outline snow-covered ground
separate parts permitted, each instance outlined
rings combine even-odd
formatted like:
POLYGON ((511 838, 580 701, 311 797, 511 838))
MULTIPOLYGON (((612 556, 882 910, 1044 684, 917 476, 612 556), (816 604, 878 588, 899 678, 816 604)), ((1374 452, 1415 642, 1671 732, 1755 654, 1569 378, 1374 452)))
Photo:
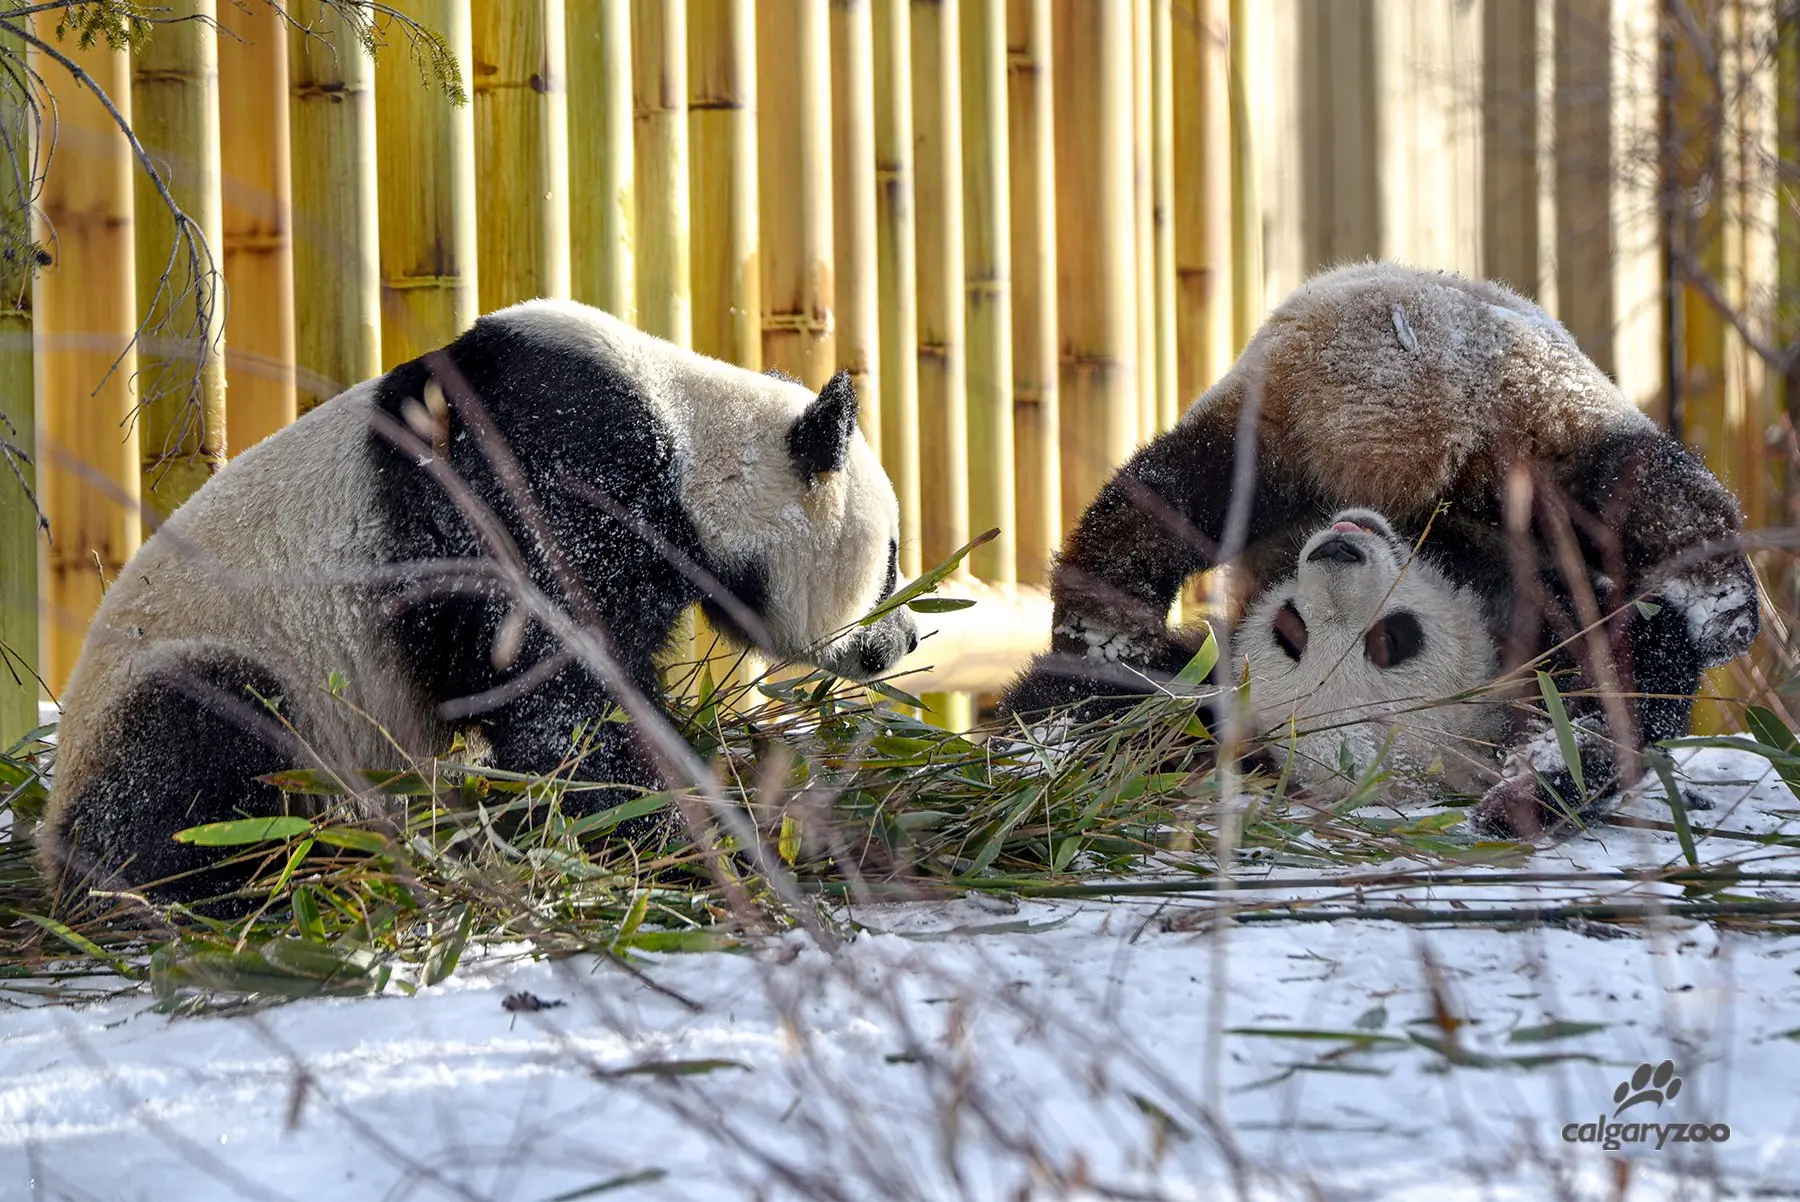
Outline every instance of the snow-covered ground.
MULTIPOLYGON (((1604 925, 1430 929, 1379 921, 1257 923, 1189 931, 1202 898, 1002 904, 990 900, 861 909, 854 916, 870 931, 829 952, 797 933, 753 952, 649 956, 648 975, 666 994, 597 961, 536 962, 496 948, 415 997, 305 1001, 230 1018, 166 1019, 144 998, 0 1012, 0 1199, 351 1199, 1239 1197, 1441 1199, 1800 1197, 1800 940, 1670 922, 1641 935, 1604 925), (1580 1140, 1583 1123, 1729 1125, 1727 1142, 1676 1142, 1668 1128, 1611 1152, 1580 1140), (1613 1118, 1616 1088, 1642 1064, 1670 1061, 1682 1086, 1613 1118), (1437 998, 1453 1017, 1454 1058, 1428 1045, 1446 1039, 1437 998), (558 1006, 532 1011, 502 1004, 522 991, 558 1006)), ((1744 831, 1796 830, 1800 804, 1759 758, 1706 750, 1686 764, 1715 806, 1696 821, 1744 831)), ((1672 835, 1611 828, 1541 853, 1524 867, 1549 873, 1671 863, 1681 855, 1672 835)), ((1405 903, 1495 904, 1498 888, 1405 888, 1405 903)), ((1780 850, 1716 837, 1700 843, 1706 862, 1767 860, 1780 850)), ((1510 886, 1520 903, 1544 904, 1574 889, 1510 886)), ((1581 886, 1583 893, 1650 895, 1619 883, 1581 886)), ((1800 888, 1762 887, 1736 893, 1792 900, 1800 888)))

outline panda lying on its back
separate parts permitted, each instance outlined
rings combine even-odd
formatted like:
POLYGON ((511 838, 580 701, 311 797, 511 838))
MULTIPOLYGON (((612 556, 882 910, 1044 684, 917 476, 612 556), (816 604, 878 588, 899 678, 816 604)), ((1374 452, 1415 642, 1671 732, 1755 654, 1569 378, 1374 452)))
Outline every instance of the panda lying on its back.
POLYGON ((1479 792, 1494 779, 1496 745, 1506 730, 1506 711, 1498 702, 1452 701, 1493 681, 1498 660, 1480 597, 1448 581, 1437 566, 1396 535, 1383 517, 1365 509, 1341 512, 1303 546, 1295 573, 1272 586, 1253 602, 1233 637, 1234 664, 1246 661, 1256 730, 1275 739, 1274 755, 1287 756, 1292 780, 1323 796, 1344 796, 1356 781, 1340 767, 1347 757, 1351 774, 1365 771, 1378 760, 1390 775, 1389 796, 1430 795, 1440 787, 1479 792))
POLYGON ((514 546, 534 586, 578 619, 596 619, 632 686, 651 700, 661 695, 654 659, 688 605, 701 600, 723 630, 856 679, 882 674, 917 643, 903 608, 862 629, 853 623, 896 586, 898 510, 893 489, 855 424, 857 399, 842 373, 815 396, 797 384, 688 353, 582 304, 536 300, 486 316, 447 347, 351 388, 231 462, 145 543, 104 598, 67 691, 51 800, 38 847, 53 877, 66 883, 148 888, 166 898, 208 897, 233 883, 208 868, 218 853, 172 841, 173 833, 196 824, 282 811, 284 798, 255 777, 299 765, 382 768, 444 749, 458 717, 477 720, 501 768, 652 787, 665 783, 632 725, 601 723, 593 752, 571 769, 573 730, 608 711, 614 695, 539 625, 522 621, 488 557, 495 544, 514 546), (487 528, 467 516, 472 499, 498 520, 487 528), (325 690, 334 672, 348 681, 338 697, 325 690), (463 484, 449 491, 438 482, 447 467, 463 484), (281 722, 258 699, 279 699, 281 722))
MULTIPOLYGON (((1260 587, 1279 577, 1267 552, 1315 529, 1326 514, 1351 506, 1380 510, 1407 536, 1430 527, 1433 552, 1448 577, 1482 596, 1506 673, 1535 663, 1580 673, 1581 686, 1566 692, 1582 780, 1591 799, 1606 799, 1638 748, 1686 733, 1702 673, 1745 652, 1759 633, 1759 587, 1742 545, 1742 517, 1735 499, 1694 454, 1640 413, 1545 310, 1498 284, 1388 263, 1360 263, 1320 272, 1277 306, 1224 377, 1114 474, 1067 536, 1052 576, 1053 651, 1115 669, 1177 670, 1189 650, 1165 619, 1186 578, 1212 567, 1234 521, 1245 518, 1242 567, 1260 587), (1239 454, 1252 456, 1249 488, 1239 492, 1239 454)), ((1528 835, 1559 821, 1564 802, 1540 786, 1571 769, 1542 728, 1523 725, 1509 734, 1505 770, 1475 812, 1478 823, 1498 832, 1528 835)), ((1026 700, 1069 689, 1067 672, 1014 686, 1026 700)))
MULTIPOLYGON (((1292 568, 1254 598, 1231 637, 1231 665, 1247 670, 1253 733, 1268 740, 1259 758, 1284 761, 1291 782, 1329 800, 1345 796, 1377 759, 1390 776, 1384 791, 1391 801, 1427 797, 1443 790, 1480 791, 1495 777, 1495 747, 1508 728, 1505 706, 1493 702, 1451 701, 1492 682, 1498 658, 1481 597, 1448 581, 1438 566, 1395 533, 1385 518, 1369 510, 1340 511, 1305 541, 1292 568)), ((1128 707, 1155 689, 1168 687, 1172 672, 1145 672, 1052 651, 1034 660, 1008 695, 1002 710, 1032 719, 1051 710, 1081 722, 1128 707)), ((1212 726, 1218 715, 1204 703, 1201 718, 1212 726)))

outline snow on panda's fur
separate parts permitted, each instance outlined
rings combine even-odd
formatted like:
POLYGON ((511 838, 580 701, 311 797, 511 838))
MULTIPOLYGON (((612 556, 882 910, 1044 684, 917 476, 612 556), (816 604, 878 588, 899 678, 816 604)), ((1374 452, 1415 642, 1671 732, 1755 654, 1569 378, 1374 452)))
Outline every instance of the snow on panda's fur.
MULTIPOLYGON (((1270 316, 1231 369, 1166 432, 1141 449, 1100 492, 1068 537, 1052 577, 1054 653, 1155 672, 1176 671, 1192 649, 1165 620, 1183 581, 1214 564, 1231 513, 1238 448, 1255 446, 1244 567, 1253 583, 1265 584, 1292 571, 1294 544, 1330 513, 1350 505, 1380 510, 1409 541, 1430 525, 1430 544, 1446 578, 1483 596, 1504 671, 1549 653, 1552 668, 1578 668, 1594 688, 1604 683, 1603 666, 1574 635, 1594 584, 1633 731, 1613 732, 1598 700, 1571 698, 1586 788, 1599 797, 1618 785, 1615 740, 1649 741, 1685 734, 1701 673, 1746 651, 1759 630, 1758 590, 1740 539, 1742 517, 1735 500, 1694 455, 1638 411, 1546 311, 1498 284, 1386 263, 1365 263, 1325 271, 1307 281, 1270 316)), ((1505 774, 1474 812, 1479 825, 1526 834, 1558 808, 1535 782, 1549 765, 1538 732, 1523 724, 1512 736, 1505 774)), ((1070 692, 1071 675, 1028 675, 1015 686, 1015 700, 1053 700, 1070 692)))
MULTIPOLYGON (((687 605, 701 600, 721 629, 857 679, 885 672, 918 641, 904 609, 861 629, 853 624, 896 585, 898 513, 894 490, 855 424, 857 397, 842 373, 819 392, 687 352, 582 304, 535 300, 483 317, 448 346, 353 387, 233 460, 148 539, 105 596, 67 689, 41 857, 57 880, 138 887, 191 873, 161 893, 186 898, 216 892, 215 852, 172 842, 172 833, 195 824, 281 810, 283 798, 254 777, 297 765, 384 767, 442 749, 469 710, 502 768, 552 772, 570 758, 572 730, 609 709, 609 690, 535 622, 519 627, 506 587, 477 572, 487 544, 465 515, 472 495, 497 518, 537 588, 580 618, 588 605, 629 680, 647 698, 661 696, 654 662, 687 605), (430 475, 446 468, 467 485, 461 502, 430 475), (278 699, 291 736, 257 698, 278 699), (348 681, 339 698, 325 688, 334 672, 348 681)), ((650 787, 665 783, 633 726, 606 722, 574 777, 650 787)))
POLYGON ((1271 737, 1273 755, 1287 759, 1291 781, 1327 798, 1345 795, 1377 760, 1389 775, 1388 798, 1429 797, 1441 787, 1478 792, 1493 778, 1496 745, 1507 727, 1504 706, 1463 697, 1492 682, 1499 661, 1482 598, 1448 580, 1429 558, 1398 537, 1383 517, 1365 509, 1340 512, 1304 544, 1295 573, 1268 588, 1250 606, 1232 638, 1233 664, 1246 664, 1256 731, 1271 737))

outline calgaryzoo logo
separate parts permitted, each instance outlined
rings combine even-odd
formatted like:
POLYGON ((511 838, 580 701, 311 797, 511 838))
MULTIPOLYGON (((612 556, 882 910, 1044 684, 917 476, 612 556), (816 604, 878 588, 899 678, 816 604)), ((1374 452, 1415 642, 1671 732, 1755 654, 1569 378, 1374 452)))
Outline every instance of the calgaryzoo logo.
POLYGON ((1722 1123, 1641 1121, 1647 1111, 1640 1109, 1631 1121, 1618 1121, 1625 1112, 1652 1105, 1659 1114, 1665 1103, 1673 1102, 1681 1092, 1683 1083, 1672 1061, 1666 1060, 1659 1064, 1643 1063, 1613 1091, 1614 1108, 1610 1117, 1602 1113, 1594 1123, 1568 1123, 1561 1130, 1563 1141, 1571 1143, 1600 1143, 1605 1150, 1618 1150, 1625 1144, 1653 1143, 1658 1151, 1670 1143, 1693 1142, 1726 1142, 1731 1136, 1730 1126, 1722 1123))

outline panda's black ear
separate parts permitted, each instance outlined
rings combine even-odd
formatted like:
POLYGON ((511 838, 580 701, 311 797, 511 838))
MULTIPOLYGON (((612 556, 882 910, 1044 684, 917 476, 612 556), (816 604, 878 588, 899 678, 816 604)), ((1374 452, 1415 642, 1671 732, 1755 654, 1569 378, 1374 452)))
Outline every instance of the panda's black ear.
POLYGON ((851 439, 855 431, 858 408, 858 400, 848 371, 839 371, 828 382, 788 431, 788 448, 797 468, 807 480, 825 472, 840 470, 846 464, 851 439))

